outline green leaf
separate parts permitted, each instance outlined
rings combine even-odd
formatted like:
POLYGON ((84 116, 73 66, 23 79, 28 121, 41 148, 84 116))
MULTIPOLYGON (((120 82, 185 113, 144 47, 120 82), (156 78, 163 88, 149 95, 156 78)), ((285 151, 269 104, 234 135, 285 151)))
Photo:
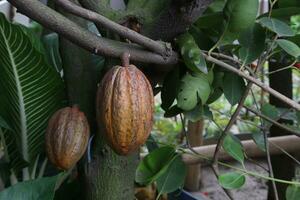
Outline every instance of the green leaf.
POLYGON ((195 72, 199 72, 208 73, 208 71, 205 59, 191 34, 187 33, 181 35, 177 38, 177 42, 180 49, 181 54, 187 67, 191 70, 195 72))
POLYGON ((266 151, 264 136, 262 132, 256 132, 252 133, 252 138, 256 144, 259 148, 260 149, 263 151, 266 151))
POLYGON ((246 179, 244 175, 236 172, 228 172, 230 173, 223 174, 218 177, 219 184, 224 188, 229 189, 238 189, 242 187, 245 183, 246 179))
POLYGON ((9 200, 7 199, 16 200, 53 200, 55 192, 55 188, 57 183, 60 179, 62 175, 63 174, 59 174, 59 175, 51 177, 47 177, 38 179, 35 180, 22 182, 8 188, 1 192, 0 193, 0 200, 9 200))
POLYGON ((297 0, 278 0, 278 3, 280 8, 287 7, 294 7, 294 6, 296 7, 300 7, 300 2, 297 0))
POLYGON ((23 161, 30 163, 34 163, 36 156, 42 153, 44 149, 44 135, 49 117, 58 109, 62 107, 65 95, 63 82, 59 74, 51 67, 46 63, 44 55, 34 48, 29 37, 24 33, 19 25, 10 24, 5 18, 3 14, 0 14, 0 50, 1 54, 0 59, 0 113, 11 129, 11 131, 5 130, 4 133, 5 142, 7 146, 7 150, 11 164, 16 171, 23 167, 23 161))
MULTIPOLYGON (((44 53, 45 51, 44 47, 40 39, 40 30, 36 30, 35 26, 34 24, 32 28, 30 28, 26 27, 22 25, 19 25, 22 30, 26 36, 30 39, 31 43, 35 49, 41 53, 44 53)), ((37 24, 37 27, 41 26, 38 24, 37 24)), ((38 29, 40 28, 36 28, 38 29)))
POLYGON ((292 56, 296 58, 300 56, 300 50, 299 46, 292 42, 284 39, 279 39, 275 41, 277 42, 276 43, 287 53, 292 56))
POLYGON ((191 110, 196 106, 199 101, 200 99, 203 106, 208 98, 211 91, 209 80, 206 78, 199 76, 196 77, 189 74, 187 74, 182 78, 181 83, 177 96, 177 106, 183 110, 187 111, 191 110))
POLYGON ((59 41, 58 34, 56 33, 51 33, 47 35, 46 35, 42 38, 42 42, 45 48, 45 52, 48 63, 55 68, 57 72, 61 72, 62 70, 62 61, 60 56, 59 47, 59 41))
MULTIPOLYGON (((291 17, 300 13, 300 7, 288 7, 284 8, 280 8, 274 9, 272 11, 271 17, 282 21, 289 22, 291 17)), ((268 12, 264 14, 257 18, 268 17, 269 13, 268 12)))
POLYGON ((248 64, 254 61, 261 55, 265 48, 265 37, 266 39, 265 31, 260 25, 256 24, 255 25, 247 29, 240 35, 239 42, 241 45, 239 52, 240 59, 242 60, 244 64, 248 64))
POLYGON ((177 95, 177 93, 180 81, 180 74, 179 67, 174 67, 174 69, 169 72, 166 76, 163 83, 163 87, 161 91, 161 99, 162 103, 161 106, 165 111, 171 107, 177 95))
POLYGON ((244 92, 246 88, 244 80, 239 76, 235 74, 231 73, 225 73, 223 81, 223 87, 224 95, 231 105, 233 105, 237 104, 244 93, 244 92))
POLYGON ((225 151, 226 152, 231 156, 238 161, 242 163, 244 162, 244 154, 243 147, 241 143, 237 137, 231 134, 227 134, 223 142, 223 144, 222 146, 225 151))
POLYGON ((0 116, 0 128, 2 128, 11 130, 11 129, 4 119, 0 116))
MULTIPOLYGON (((280 113, 278 109, 274 106, 270 104, 264 104, 263 106, 262 104, 261 110, 262 114, 263 114, 268 117, 275 120, 279 117, 280 113)), ((264 120, 264 122, 266 126, 269 126, 273 123, 267 122, 269 121, 264 120)))
POLYGON ((300 186, 293 185, 289 185, 287 188, 286 193, 286 200, 299 200, 300 196, 300 186))
POLYGON ((220 28, 221 25, 222 27, 223 13, 221 11, 219 12, 211 13, 203 15, 200 17, 198 19, 195 23, 195 26, 199 28, 206 29, 216 28, 220 28))
POLYGON ((293 31, 292 30, 289 25, 284 22, 277 19, 265 17, 261 18, 258 21, 262 26, 267 28, 271 31, 275 33, 280 37, 287 36, 293 36, 295 35, 293 31))
POLYGON ((164 115, 165 118, 168 118, 173 117, 183 112, 183 110, 177 107, 179 106, 175 105, 173 106, 166 110, 166 111, 164 115))
POLYGON ((157 187, 158 191, 160 194, 169 193, 174 191, 178 189, 183 187, 185 179, 187 168, 185 164, 182 160, 181 156, 178 155, 173 159, 168 168, 157 180, 157 187))
POLYGON ((223 33, 221 37, 218 42, 218 46, 219 45, 231 44, 234 40, 238 38, 239 34, 254 24, 258 11, 259 1, 257 0, 242 0, 244 1, 236 0, 228 0, 223 11, 225 20, 224 23, 223 33))
POLYGON ((151 183, 156 180, 166 171, 172 160, 176 155, 174 147, 166 146, 165 147, 161 147, 157 149, 156 149, 150 153, 140 162, 136 171, 135 181, 140 184, 146 185, 151 183))

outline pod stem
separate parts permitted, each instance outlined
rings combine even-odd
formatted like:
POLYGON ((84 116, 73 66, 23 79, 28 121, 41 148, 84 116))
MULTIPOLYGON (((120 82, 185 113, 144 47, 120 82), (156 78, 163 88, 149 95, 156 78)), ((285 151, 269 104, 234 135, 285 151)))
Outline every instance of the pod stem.
POLYGON ((130 54, 128 52, 124 52, 121 57, 122 66, 124 67, 128 67, 129 66, 130 58, 130 54))

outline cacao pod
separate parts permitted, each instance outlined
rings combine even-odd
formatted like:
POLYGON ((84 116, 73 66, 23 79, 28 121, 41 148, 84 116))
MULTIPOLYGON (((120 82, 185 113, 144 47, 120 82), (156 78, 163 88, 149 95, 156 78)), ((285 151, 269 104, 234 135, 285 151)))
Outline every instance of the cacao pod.
POLYGON ((126 66, 115 66, 106 73, 97 91, 97 121, 105 136, 108 143, 115 152, 120 155, 127 155, 137 150, 147 139, 151 131, 153 123, 154 100, 152 88, 146 77, 138 68, 133 65, 128 65, 126 66))
POLYGON ((83 155, 87 147, 88 142, 89 138, 89 127, 88 122, 83 112, 80 111, 78 107, 74 106, 72 107, 66 107, 59 110, 53 115, 49 121, 46 133, 45 144, 46 142, 46 150, 49 160, 56 166, 61 169, 67 170, 74 166, 83 155))

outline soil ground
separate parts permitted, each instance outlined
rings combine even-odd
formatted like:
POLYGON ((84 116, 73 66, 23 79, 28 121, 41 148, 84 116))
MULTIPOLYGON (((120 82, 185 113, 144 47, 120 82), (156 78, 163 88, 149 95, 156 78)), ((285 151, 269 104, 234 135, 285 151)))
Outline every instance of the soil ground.
MULTIPOLYGON (((232 195, 235 200, 267 200, 267 189, 268 189, 266 181, 262 179, 251 176, 247 176, 245 185, 241 189, 235 190, 231 190, 232 195)), ((206 167, 202 167, 202 173, 201 184, 202 186, 200 192, 204 194, 211 200, 228 200, 228 198, 223 190, 218 183, 216 178, 214 174, 211 169, 212 168, 206 167)), ((254 172, 265 175, 269 175, 266 171, 259 166, 255 164, 250 162, 246 162, 245 165, 247 170, 254 172)), ((220 174, 231 171, 226 168, 219 166, 220 174)), ((258 163, 265 168, 267 168, 267 163, 263 160, 259 160, 258 163)), ((231 164, 237 167, 241 167, 239 163, 235 162, 231 162, 231 164)), ((194 195, 200 194, 199 192, 195 192, 194 195)))

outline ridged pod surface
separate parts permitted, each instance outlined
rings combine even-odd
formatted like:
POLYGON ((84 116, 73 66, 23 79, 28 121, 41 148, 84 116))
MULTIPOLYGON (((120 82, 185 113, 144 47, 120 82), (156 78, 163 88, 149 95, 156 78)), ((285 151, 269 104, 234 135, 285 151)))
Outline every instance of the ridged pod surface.
POLYGON ((75 106, 71 107, 66 107, 59 110, 53 115, 49 121, 47 130, 46 135, 46 150, 49 160, 56 166, 61 169, 67 170, 74 166, 79 160, 83 155, 87 147, 88 142, 89 138, 89 131, 90 133, 88 122, 83 112, 80 111, 78 107, 75 106))
POLYGON ((146 77, 138 68, 133 65, 131 65, 124 67, 120 66, 116 66, 109 70, 104 77, 98 89, 97 96, 97 117, 99 125, 102 129, 109 144, 114 151, 120 155, 127 155, 138 150, 141 145, 145 143, 152 129, 153 121, 154 101, 152 88, 146 77))

